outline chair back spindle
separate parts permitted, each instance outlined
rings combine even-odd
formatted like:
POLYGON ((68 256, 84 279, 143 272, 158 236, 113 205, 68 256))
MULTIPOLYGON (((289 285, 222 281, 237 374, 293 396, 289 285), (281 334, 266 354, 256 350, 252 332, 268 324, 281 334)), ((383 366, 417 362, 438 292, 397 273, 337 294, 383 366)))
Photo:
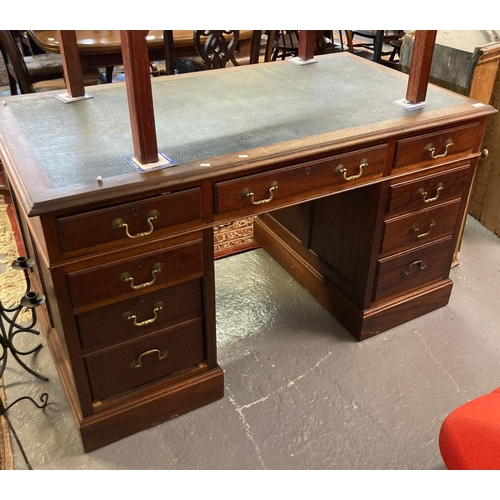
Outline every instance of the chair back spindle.
POLYGON ((238 66, 238 62, 234 59, 234 53, 238 45, 239 39, 239 30, 195 30, 193 34, 195 48, 208 69, 213 69, 224 68, 230 61, 233 65, 238 66))

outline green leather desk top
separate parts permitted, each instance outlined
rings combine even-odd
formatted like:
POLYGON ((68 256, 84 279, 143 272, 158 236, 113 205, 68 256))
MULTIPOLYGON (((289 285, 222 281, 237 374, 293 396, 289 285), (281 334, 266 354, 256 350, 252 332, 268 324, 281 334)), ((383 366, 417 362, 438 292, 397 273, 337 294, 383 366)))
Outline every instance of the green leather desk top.
MULTIPOLYGON (((261 148, 320 135, 425 115, 472 102, 467 98, 430 85, 426 101, 430 106, 415 110, 408 110, 391 102, 406 97, 407 76, 346 53, 316 57, 318 63, 300 66, 285 61, 152 79, 158 149, 182 165, 206 161, 222 155, 261 148)), ((91 87, 86 90, 95 97, 66 105, 53 97, 25 96, 5 99, 24 136, 55 189, 95 183, 97 176, 107 179, 128 174, 147 176, 154 173, 138 174, 124 158, 133 154, 126 90, 124 83, 91 87)), ((0 114, 0 135, 2 130, 0 114)))

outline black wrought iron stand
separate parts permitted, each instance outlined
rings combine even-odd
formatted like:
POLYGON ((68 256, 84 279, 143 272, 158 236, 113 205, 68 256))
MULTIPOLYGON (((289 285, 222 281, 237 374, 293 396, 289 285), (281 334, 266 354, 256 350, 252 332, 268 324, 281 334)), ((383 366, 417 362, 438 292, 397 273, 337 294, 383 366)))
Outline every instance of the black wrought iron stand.
POLYGON ((8 427, 15 439, 19 447, 26 464, 29 470, 33 470, 18 436, 14 428, 11 423, 6 414, 7 411, 19 402, 23 400, 28 400, 32 402, 37 408, 41 409, 45 408, 48 403, 48 393, 43 393, 40 398, 42 404, 38 404, 35 400, 30 397, 26 396, 19 398, 9 405, 6 406, 0 397, 0 417, 3 416, 7 423, 8 427))
MULTIPOLYGON (((32 259, 25 257, 18 257, 12 264, 13 269, 24 272, 26 284, 26 291, 19 304, 15 307, 9 308, 4 307, 0 300, 0 345, 2 348, 2 353, 0 357, 0 379, 5 371, 9 352, 14 357, 19 364, 27 371, 34 376, 48 382, 48 378, 36 372, 26 365, 20 357, 38 352, 43 346, 41 343, 31 350, 26 351, 22 351, 14 346, 14 339, 17 334, 22 333, 30 333, 38 336, 40 332, 33 328, 37 321, 36 312, 36 308, 45 302, 45 296, 31 290, 30 272, 35 263, 32 259), (30 310, 32 318, 30 324, 26 327, 17 322, 23 308, 30 310)), ((24 450, 18 437, 6 414, 9 409, 22 400, 29 400, 37 407, 41 409, 47 405, 48 401, 48 393, 43 393, 41 397, 41 404, 36 403, 31 397, 26 396, 19 398, 7 407, 0 397, 0 416, 4 417, 20 449, 24 459, 29 469, 32 469, 24 450)))
POLYGON ((5 369, 9 352, 24 369, 36 377, 42 380, 48 381, 48 378, 35 372, 23 362, 20 356, 25 355, 32 354, 40 350, 43 346, 39 344, 35 348, 28 351, 21 351, 14 346, 14 339, 17 334, 22 333, 30 333, 39 336, 39 332, 33 328, 37 321, 36 312, 36 307, 45 302, 45 296, 37 293, 30 290, 31 286, 29 273, 35 264, 33 260, 25 257, 18 257, 12 264, 13 268, 20 271, 24 271, 26 283, 26 291, 20 302, 16 307, 9 308, 4 307, 0 300, 0 314, 1 318, 0 325, 0 344, 3 348, 3 352, 0 358, 0 379, 5 369), (27 327, 17 323, 18 317, 24 307, 32 311, 32 321, 27 327))

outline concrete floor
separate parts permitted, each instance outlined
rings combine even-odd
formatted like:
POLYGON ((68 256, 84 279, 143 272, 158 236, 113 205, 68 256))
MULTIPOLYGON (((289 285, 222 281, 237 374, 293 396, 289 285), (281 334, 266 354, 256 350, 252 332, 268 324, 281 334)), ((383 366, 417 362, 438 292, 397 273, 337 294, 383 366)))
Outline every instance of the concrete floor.
MULTIPOLYGON (((38 398, 43 391, 49 393, 50 405, 43 411, 23 401, 11 409, 9 415, 34 469, 76 470, 83 469, 171 470, 182 469, 282 470, 287 469, 391 469, 420 470, 445 469, 438 450, 438 434, 442 421, 450 411, 469 400, 500 386, 500 317, 498 293, 500 289, 500 239, 469 216, 460 256, 461 264, 451 271, 455 286, 448 306, 358 344, 316 301, 261 249, 226 258, 216 263, 216 276, 219 362, 225 373, 225 395, 222 400, 85 455, 47 348, 30 360, 30 365, 50 377, 50 382, 41 382, 21 371, 12 359, 4 376, 8 402, 24 394, 38 398)), ((14 446, 16 469, 27 469, 19 450, 14 446)))

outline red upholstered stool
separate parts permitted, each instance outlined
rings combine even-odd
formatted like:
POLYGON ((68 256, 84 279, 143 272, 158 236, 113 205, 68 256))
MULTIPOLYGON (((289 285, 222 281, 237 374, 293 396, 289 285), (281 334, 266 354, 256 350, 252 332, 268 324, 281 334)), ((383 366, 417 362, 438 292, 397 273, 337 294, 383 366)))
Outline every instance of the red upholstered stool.
POLYGON ((439 445, 441 454, 446 467, 451 470, 500 470, 500 387, 489 394, 484 395, 472 400, 456 409, 446 417, 442 425, 439 436, 439 445))

